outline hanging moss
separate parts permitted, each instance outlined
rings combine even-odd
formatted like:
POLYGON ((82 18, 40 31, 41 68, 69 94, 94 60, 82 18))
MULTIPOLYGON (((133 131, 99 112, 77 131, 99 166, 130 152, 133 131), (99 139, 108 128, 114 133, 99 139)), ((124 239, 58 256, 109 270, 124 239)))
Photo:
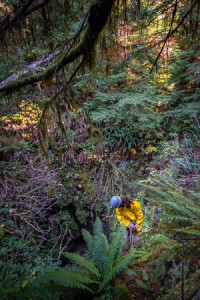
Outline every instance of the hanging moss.
POLYGON ((108 20, 113 5, 116 0, 100 0, 92 4, 88 19, 88 23, 83 37, 78 45, 68 54, 68 52, 56 63, 52 65, 44 71, 37 74, 26 75, 26 76, 22 75, 17 79, 6 84, 0 87, 0 92, 9 92, 20 89, 20 88, 47 78, 52 76, 56 72, 60 70, 68 64, 74 61, 83 54, 83 58, 90 56, 93 51, 96 42, 98 38, 100 33, 106 24, 108 20))

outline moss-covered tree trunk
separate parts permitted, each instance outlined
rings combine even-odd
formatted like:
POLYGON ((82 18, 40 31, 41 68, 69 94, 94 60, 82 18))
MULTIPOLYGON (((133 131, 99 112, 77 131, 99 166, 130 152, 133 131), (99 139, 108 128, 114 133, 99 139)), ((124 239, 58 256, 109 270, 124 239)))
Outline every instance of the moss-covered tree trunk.
POLYGON ((10 92, 16 90, 29 84, 31 84, 52 76, 57 72, 70 63, 73 62, 82 55, 84 59, 90 55, 93 49, 98 38, 100 33, 106 24, 108 20, 111 13, 112 7, 115 1, 116 0, 99 0, 92 4, 89 13, 87 25, 80 43, 76 46, 69 52, 66 50, 67 53, 56 63, 53 64, 43 71, 35 74, 27 75, 19 75, 17 79, 16 78, 9 80, 4 83, 0 84, 0 92, 10 92))

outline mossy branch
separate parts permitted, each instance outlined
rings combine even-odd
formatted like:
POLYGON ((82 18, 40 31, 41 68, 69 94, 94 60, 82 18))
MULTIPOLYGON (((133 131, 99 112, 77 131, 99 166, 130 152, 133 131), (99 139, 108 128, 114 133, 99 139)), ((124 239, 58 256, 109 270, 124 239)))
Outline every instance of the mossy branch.
POLYGON ((0 92, 11 92, 19 89, 29 84, 33 84, 34 83, 53 76, 53 75, 59 71, 64 67, 70 63, 73 62, 82 55, 84 59, 91 53, 99 36, 100 33, 106 24, 110 15, 112 7, 115 1, 116 0, 100 0, 94 2, 91 6, 88 18, 87 27, 86 25, 85 33, 83 37, 78 45, 74 47, 70 53, 68 51, 58 62, 53 64, 47 68, 43 71, 36 74, 26 75, 19 75, 18 78, 4 84, 0 85, 0 92))

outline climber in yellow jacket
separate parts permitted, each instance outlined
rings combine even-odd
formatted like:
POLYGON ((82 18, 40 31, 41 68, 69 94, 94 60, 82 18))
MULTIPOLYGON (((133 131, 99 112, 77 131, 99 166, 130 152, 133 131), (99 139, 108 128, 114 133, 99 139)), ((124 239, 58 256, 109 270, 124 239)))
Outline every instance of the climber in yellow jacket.
POLYGON ((110 201, 110 203, 111 207, 116 209, 116 214, 118 219, 120 223, 124 223, 126 225, 127 229, 126 238, 127 236, 127 241, 126 248, 130 248, 130 235, 132 232, 132 240, 133 244, 137 243, 139 239, 139 233, 141 229, 143 220, 143 212, 142 212, 140 203, 135 199, 129 197, 123 196, 113 196, 110 201))

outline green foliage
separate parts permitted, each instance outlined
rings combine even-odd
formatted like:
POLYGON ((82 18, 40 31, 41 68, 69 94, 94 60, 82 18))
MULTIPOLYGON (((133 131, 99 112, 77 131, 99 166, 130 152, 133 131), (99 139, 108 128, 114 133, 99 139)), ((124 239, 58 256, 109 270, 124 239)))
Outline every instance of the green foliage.
POLYGON ((175 135, 181 137, 187 132, 195 132, 198 128, 198 133, 199 135, 198 120, 200 112, 199 97, 199 88, 200 80, 198 66, 199 50, 195 44, 193 49, 182 50, 176 45, 171 57, 172 59, 169 65, 169 70, 171 75, 168 81, 169 86, 173 85, 172 91, 170 91, 171 95, 171 99, 168 105, 168 109, 165 113, 165 128, 171 136, 175 135))
POLYGON ((191 194, 190 197, 186 196, 174 186, 171 184, 166 184, 160 181, 154 181, 154 186, 145 186, 148 190, 149 200, 154 203, 159 203, 160 206, 163 207, 164 211, 163 216, 162 214, 163 221, 168 222, 170 221, 175 223, 175 224, 179 223, 180 225, 185 226, 189 224, 196 226, 199 222, 200 218, 200 210, 198 206, 198 197, 194 197, 193 198, 191 194))
POLYGON ((152 291, 152 288, 148 285, 146 284, 142 281, 138 279, 136 279, 136 281, 137 285, 141 287, 145 290, 148 291, 152 291))
MULTIPOLYGON (((9 173, 10 174, 9 172, 12 172, 13 169, 17 169, 15 170, 20 171, 21 169, 21 165, 19 163, 13 162, 8 162, 3 160, 1 161, 0 162, 0 168, 1 172, 9 173)), ((1 178, 0 180, 1 182, 1 178)))
POLYGON ((0 277, 0 298, 3 300, 7 300, 17 296, 20 291, 26 289, 29 284, 35 277, 37 273, 37 275, 44 272, 48 272, 50 270, 56 270, 60 263, 58 262, 54 262, 50 259, 44 261, 39 257, 37 252, 33 252, 31 243, 24 244, 24 242, 18 239, 9 238, 5 236, 1 239, 1 243, 3 243, 3 246, 1 250, 1 257, 0 270, 1 268, 0 277))
MULTIPOLYGON (((199 189, 197 189, 199 174, 199 167, 198 158, 199 154, 198 145, 198 140, 194 137, 187 136, 182 140, 176 140, 169 142, 162 142, 162 149, 158 156, 156 156, 151 164, 151 169, 149 178, 145 181, 141 182, 142 189, 147 191, 145 197, 150 202, 145 211, 146 213, 144 221, 144 236, 142 236, 142 247, 146 250, 151 248, 151 255, 139 258, 138 262, 142 262, 147 261, 146 266, 150 267, 151 271, 148 270, 149 282, 160 281, 161 286, 160 291, 163 295, 169 291, 169 286, 174 287, 166 298, 167 299, 173 298, 177 291, 176 285, 180 288, 181 274, 181 260, 182 246, 176 239, 183 237, 186 238, 195 238, 199 236, 200 217, 199 202, 199 189), (162 212, 155 214, 155 207, 160 207, 162 212), (185 184, 187 179, 190 180, 188 185, 185 184)), ((186 243, 184 272, 186 280, 193 274, 198 265, 194 260, 194 252, 198 252, 199 245, 198 241, 187 241, 186 243)), ((186 288, 186 295, 190 294, 186 288)), ((194 291, 196 287, 191 287, 194 291)), ((143 273, 143 279, 145 278, 143 273)))
MULTIPOLYGON (((109 290, 108 296, 112 291, 112 286, 109 285, 116 276, 117 274, 126 269, 132 260, 135 252, 132 248, 127 254, 122 256, 122 250, 124 243, 124 232, 125 228, 121 225, 116 232, 110 243, 108 241, 102 230, 102 224, 99 218, 96 218, 94 226, 93 236, 87 231, 83 229, 83 236, 87 244, 89 251, 88 253, 89 257, 83 257, 77 254, 66 252, 65 256, 77 266, 73 266, 61 269, 55 272, 49 272, 40 277, 35 281, 34 286, 38 285, 44 289, 48 287, 52 282, 55 287, 67 288, 66 291, 68 293, 70 288, 73 293, 73 289, 80 291, 88 291, 88 295, 93 294, 101 298, 94 298, 97 299, 104 299, 105 289, 109 290)), ((69 299, 75 299, 72 293, 69 299)))
POLYGON ((38 284, 38 282, 41 284, 49 283, 53 282, 56 285, 63 287, 70 288, 74 288, 83 290, 87 290, 92 293, 93 293, 92 289, 89 288, 90 285, 98 283, 96 281, 92 280, 90 276, 88 276, 79 269, 69 271, 64 269, 62 269, 55 272, 49 272, 43 275, 41 279, 36 280, 35 284, 38 284))
POLYGON ((95 147, 93 142, 92 141, 88 139, 84 144, 78 144, 77 142, 76 147, 77 148, 90 151, 94 151, 95 147))
POLYGON ((33 152, 37 151, 36 150, 32 144, 31 146, 31 143, 24 140, 20 140, 20 141, 5 147, 1 147, 0 150, 0 152, 5 152, 5 153, 10 151, 13 150, 17 149, 18 151, 18 149, 27 150, 33 152))
POLYGON ((134 91, 134 87, 132 87, 133 90, 127 92, 114 89, 111 93, 99 92, 95 99, 86 104, 85 108, 87 111, 92 121, 103 128, 102 130, 103 136, 111 150, 118 150, 122 154, 124 154, 134 147, 143 147, 152 143, 156 143, 162 136, 160 129, 162 120, 162 115, 156 112, 155 108, 159 101, 165 101, 162 97, 157 94, 157 88, 147 83, 146 87, 142 89, 139 84, 134 91))
MULTIPOLYGON (((172 137, 177 137, 181 138, 183 137, 185 133, 191 133, 195 135, 199 136, 199 129, 197 126, 197 117, 200 113, 200 106, 199 102, 194 101, 196 102, 184 103, 184 102, 180 104, 175 108, 170 109, 168 110, 164 113, 166 130, 169 130, 169 135, 172 137), (171 115, 172 117, 170 118, 167 116, 171 115)), ((196 97, 199 98, 199 95, 196 97)), ((193 98, 195 97, 190 96, 193 98)))
MULTIPOLYGON (((190 278, 186 279, 184 285, 184 298, 187 300, 189 300, 193 298, 198 291, 199 289, 199 285, 200 275, 196 273, 193 273, 190 278)), ((175 286, 177 287, 169 289, 167 295, 164 296, 160 299, 165 300, 169 300, 177 298, 181 298, 181 282, 180 282, 175 286)))
POLYGON ((195 136, 193 139, 190 137, 186 137, 180 141, 176 139, 170 142, 161 142, 162 149, 159 154, 154 160, 152 167, 156 168, 158 171, 154 169, 151 173, 151 177, 152 179, 156 178, 166 183, 169 183, 175 185, 179 188, 189 187, 198 188, 198 181, 200 173, 199 156, 199 150, 198 152, 199 142, 195 136))
POLYGON ((93 264, 93 260, 87 259, 75 253, 72 253, 68 252, 64 254, 68 259, 78 265, 84 269, 85 269, 90 273, 97 276, 97 278, 100 277, 100 274, 98 269, 96 268, 94 262, 93 264))
POLYGON ((139 142, 138 143, 138 138, 134 137, 133 134, 131 134, 131 128, 129 128, 126 133, 122 130, 118 128, 114 129, 114 128, 109 129, 107 128, 103 128, 102 132, 104 135, 104 139, 105 137, 108 141, 107 144, 109 148, 110 148, 112 152, 114 149, 119 150, 119 154, 124 154, 133 147, 134 147, 138 146, 139 142), (127 132, 129 131, 130 129, 130 132, 127 132))
POLYGON ((92 236, 87 230, 83 229, 82 232, 83 237, 87 245, 88 251, 90 256, 92 256, 93 251, 94 241, 92 236))

